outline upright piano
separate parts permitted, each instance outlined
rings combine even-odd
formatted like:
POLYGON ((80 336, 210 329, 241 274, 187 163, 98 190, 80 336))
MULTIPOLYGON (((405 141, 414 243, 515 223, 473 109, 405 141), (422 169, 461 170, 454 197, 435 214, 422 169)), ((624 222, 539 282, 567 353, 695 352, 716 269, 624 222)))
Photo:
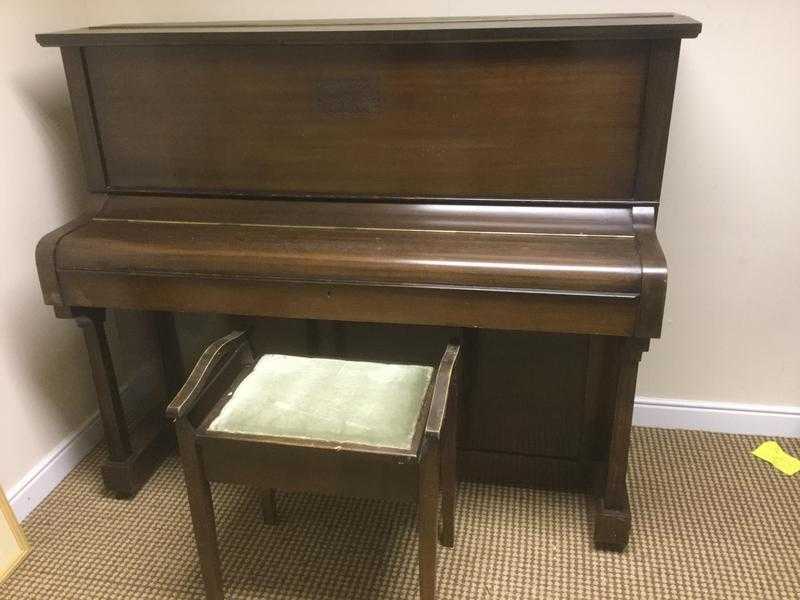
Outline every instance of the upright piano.
POLYGON ((299 346, 309 352, 414 358, 431 351, 435 357, 448 336, 460 336, 468 359, 459 440, 461 477, 485 481, 550 486, 587 492, 596 497, 595 541, 598 546, 624 548, 631 528, 626 475, 638 362, 661 329, 668 270, 655 231, 681 39, 699 35, 701 23, 675 13, 631 15, 118 25, 38 35, 40 44, 61 49, 88 184, 90 210, 42 239, 35 254, 44 298, 60 318, 76 318, 84 332, 110 457, 102 468, 107 488, 122 496, 134 495, 156 465, 170 435, 159 415, 131 426, 120 393, 104 320, 107 311, 146 310, 157 336, 163 400, 182 382, 182 350, 175 324, 186 314, 221 315, 262 325, 264 344, 299 346))

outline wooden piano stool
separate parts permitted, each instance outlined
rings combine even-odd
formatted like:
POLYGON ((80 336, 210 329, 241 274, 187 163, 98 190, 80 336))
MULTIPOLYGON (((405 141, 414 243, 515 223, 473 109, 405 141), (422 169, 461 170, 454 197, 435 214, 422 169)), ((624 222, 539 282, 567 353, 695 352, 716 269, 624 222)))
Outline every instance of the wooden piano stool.
POLYGON ((456 418, 460 345, 451 342, 445 350, 437 367, 265 354, 256 362, 246 332, 235 331, 211 344, 203 354, 166 413, 175 422, 198 552, 208 598, 216 600, 224 597, 210 480, 247 485, 263 489, 262 510, 265 522, 275 524, 274 490, 303 491, 417 502, 418 512, 420 598, 434 600, 436 581, 436 544, 453 547, 456 485, 456 418))

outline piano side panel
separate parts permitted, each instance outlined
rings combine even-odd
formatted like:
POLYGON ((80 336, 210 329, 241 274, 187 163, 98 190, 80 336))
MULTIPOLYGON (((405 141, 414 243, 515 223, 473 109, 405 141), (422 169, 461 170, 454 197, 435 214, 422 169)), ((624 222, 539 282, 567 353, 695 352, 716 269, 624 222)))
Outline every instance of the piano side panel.
POLYGON ((143 46, 85 47, 84 52, 109 187, 113 189, 305 194, 331 196, 554 198, 628 199, 633 195, 649 42, 633 40, 484 44, 310 46, 143 46))

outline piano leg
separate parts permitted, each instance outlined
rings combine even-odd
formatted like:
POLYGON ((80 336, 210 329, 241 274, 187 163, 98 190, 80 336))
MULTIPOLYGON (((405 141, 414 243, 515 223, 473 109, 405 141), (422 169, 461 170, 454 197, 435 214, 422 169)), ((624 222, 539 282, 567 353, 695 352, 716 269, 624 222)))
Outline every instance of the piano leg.
MULTIPOLYGON (((101 468, 103 480, 107 489, 119 497, 133 497, 147 480, 171 446, 172 437, 164 415, 163 402, 159 404, 131 430, 126 420, 105 328, 106 310, 99 308, 73 308, 68 310, 59 311, 58 316, 75 318, 83 332, 109 455, 108 459, 101 468)), ((171 317, 155 316, 152 321, 162 352, 165 400, 169 400, 180 375, 176 375, 174 365, 170 364, 174 356, 173 351, 177 346, 170 341, 171 317)))
POLYGON ((124 461, 131 452, 131 445, 117 383, 116 375, 112 361, 105 329, 105 309, 82 309, 75 319, 83 332, 99 407, 99 411, 109 452, 110 460, 115 462, 124 461))
POLYGON ((626 485, 626 478, 634 401, 639 363, 643 352, 648 349, 649 340, 636 338, 627 338, 622 342, 618 351, 618 368, 613 393, 613 416, 611 426, 611 434, 605 475, 598 500, 595 518, 594 540, 596 547, 622 551, 627 546, 631 525, 630 509, 626 485))

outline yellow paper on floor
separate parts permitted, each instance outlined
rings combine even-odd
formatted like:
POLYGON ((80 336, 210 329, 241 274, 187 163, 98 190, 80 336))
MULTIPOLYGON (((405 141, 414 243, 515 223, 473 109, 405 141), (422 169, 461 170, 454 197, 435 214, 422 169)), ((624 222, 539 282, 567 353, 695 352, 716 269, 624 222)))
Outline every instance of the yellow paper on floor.
POLYGON ((769 441, 763 443, 752 452, 753 455, 768 462, 784 474, 791 476, 800 472, 800 460, 787 453, 774 441, 769 441))

